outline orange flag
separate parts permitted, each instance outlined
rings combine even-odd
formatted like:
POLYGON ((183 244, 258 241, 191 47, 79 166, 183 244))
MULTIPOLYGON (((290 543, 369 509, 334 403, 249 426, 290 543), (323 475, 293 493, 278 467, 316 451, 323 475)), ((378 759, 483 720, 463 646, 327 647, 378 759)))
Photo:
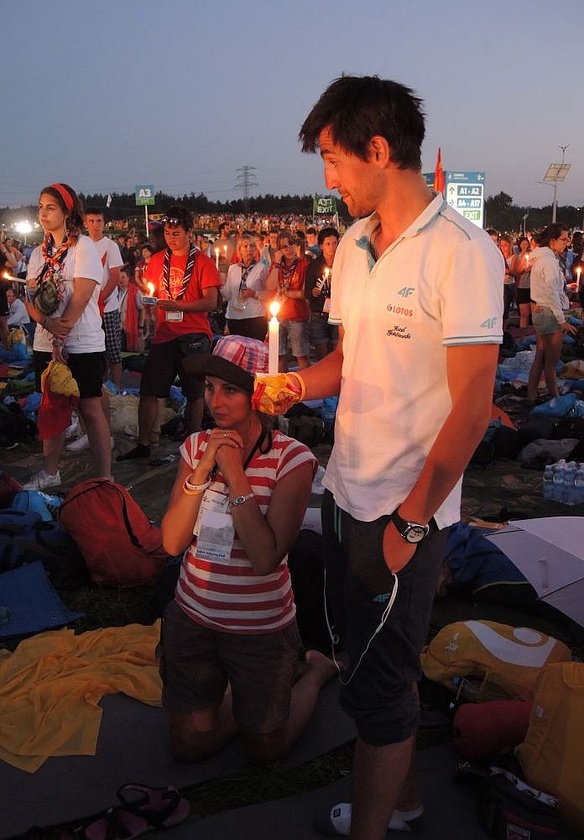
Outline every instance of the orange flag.
POLYGON ((444 172, 442 166, 441 149, 438 148, 433 185, 434 192, 439 192, 444 196, 445 186, 445 177, 444 172))

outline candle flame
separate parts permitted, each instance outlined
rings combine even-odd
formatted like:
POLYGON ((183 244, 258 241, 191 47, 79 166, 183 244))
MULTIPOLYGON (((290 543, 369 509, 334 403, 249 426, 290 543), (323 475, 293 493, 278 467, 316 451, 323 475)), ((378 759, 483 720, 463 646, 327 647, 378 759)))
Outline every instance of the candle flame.
POLYGON ((147 285, 149 296, 153 297, 154 295, 155 287, 153 283, 152 282, 148 282, 147 285))
POLYGON ((4 271, 1 278, 7 281, 15 281, 19 278, 12 276, 8 271, 4 271))
POLYGON ((280 305, 278 301, 272 301, 269 306, 269 310, 271 315, 275 318, 276 318, 280 309, 280 305))
POLYGON ((216 256, 219 256, 219 249, 217 246, 214 250, 216 256))

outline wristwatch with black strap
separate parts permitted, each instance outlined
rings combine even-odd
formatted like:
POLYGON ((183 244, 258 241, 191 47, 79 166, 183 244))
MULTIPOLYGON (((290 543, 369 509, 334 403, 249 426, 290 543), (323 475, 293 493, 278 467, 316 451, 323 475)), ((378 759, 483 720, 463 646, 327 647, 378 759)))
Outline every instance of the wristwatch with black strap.
POLYGON ((429 533, 429 525, 425 525, 415 522, 406 520, 401 517, 396 509, 390 518, 397 530, 399 534, 403 539, 412 544, 417 544, 423 540, 429 533))

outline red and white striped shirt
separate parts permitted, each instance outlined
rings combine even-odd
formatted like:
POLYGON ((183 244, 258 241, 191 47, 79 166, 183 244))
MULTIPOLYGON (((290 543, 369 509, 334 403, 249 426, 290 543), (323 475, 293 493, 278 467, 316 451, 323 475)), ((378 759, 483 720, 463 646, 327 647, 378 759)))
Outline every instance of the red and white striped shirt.
MULTIPOLYGON (((279 630, 292 622, 296 612, 286 557, 270 575, 259 575, 254 572, 243 545, 235 534, 229 565, 201 559, 194 555, 195 537, 184 555, 175 595, 176 602, 193 620, 210 628, 232 633, 257 634, 279 630)), ((266 516, 273 490, 278 480, 308 461, 316 471, 317 461, 310 449, 296 440, 274 430, 270 451, 262 453, 257 449, 245 471, 261 513, 266 516)), ((192 434, 181 447, 181 454, 191 469, 195 469, 208 442, 209 431, 192 434)), ((218 472, 213 487, 227 494, 227 488, 218 472)))

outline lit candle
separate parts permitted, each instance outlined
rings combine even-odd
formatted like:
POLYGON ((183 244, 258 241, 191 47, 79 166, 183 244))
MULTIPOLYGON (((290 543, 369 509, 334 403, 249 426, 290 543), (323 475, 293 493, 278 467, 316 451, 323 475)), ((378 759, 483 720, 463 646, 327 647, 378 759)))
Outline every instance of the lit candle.
POLYGON ((147 305, 154 305, 157 303, 157 299, 154 295, 155 287, 152 282, 148 282, 147 285, 148 291, 148 295, 143 296, 143 303, 147 305))
POLYGON ((15 282, 25 284, 27 280, 12 275, 6 270, 2 275, 2 280, 9 282, 15 282))
POLYGON ((576 270, 578 287, 580 286, 580 282, 582 270, 582 266, 578 266, 576 270))
POLYGON ((279 345, 279 323, 277 317, 280 308, 280 304, 274 300, 269 306, 269 311, 272 316, 269 321, 268 328, 268 345, 269 349, 268 366, 268 375, 278 375, 279 345))
POLYGON ((217 246, 214 250, 215 252, 215 257, 216 267, 218 270, 219 266, 219 249, 217 246))

